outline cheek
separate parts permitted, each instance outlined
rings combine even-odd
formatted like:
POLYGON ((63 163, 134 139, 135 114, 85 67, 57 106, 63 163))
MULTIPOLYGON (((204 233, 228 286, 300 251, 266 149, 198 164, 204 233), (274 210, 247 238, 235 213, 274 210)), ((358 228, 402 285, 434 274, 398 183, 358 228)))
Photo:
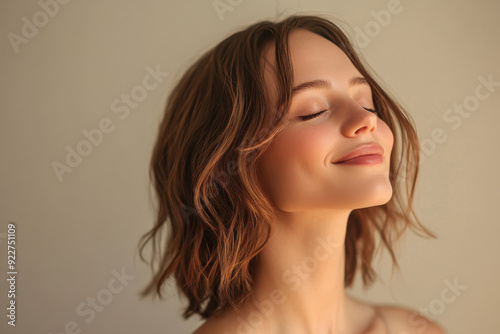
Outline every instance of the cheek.
POLYGON ((263 189, 268 194, 278 207, 286 208, 290 202, 294 202, 293 196, 302 194, 312 185, 317 184, 319 180, 325 171, 325 160, 332 148, 333 134, 331 129, 327 130, 317 127, 310 127, 290 128, 277 135, 263 154, 259 162, 259 175, 263 189))
POLYGON ((379 129, 381 136, 381 140, 383 140, 385 145, 385 148, 391 153, 392 149, 394 142, 394 137, 392 132, 388 125, 384 122, 382 121, 381 120, 379 129))
POLYGON ((320 127, 299 127, 301 128, 290 129, 278 135, 269 146, 268 150, 264 153, 265 157, 264 161, 268 164, 275 165, 279 169, 297 168, 301 166, 314 165, 322 164, 328 151, 328 147, 331 147, 333 139, 331 130, 326 131, 320 127))

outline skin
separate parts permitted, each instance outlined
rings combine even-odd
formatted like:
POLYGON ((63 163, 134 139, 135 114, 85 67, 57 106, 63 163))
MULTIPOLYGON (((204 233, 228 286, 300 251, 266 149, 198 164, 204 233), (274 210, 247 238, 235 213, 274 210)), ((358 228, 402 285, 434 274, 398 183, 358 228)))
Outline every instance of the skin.
MULTIPOLYGON (((345 258, 344 245, 348 218, 352 210, 385 204, 392 197, 392 188, 389 179, 390 156, 393 145, 393 135, 388 126, 373 112, 366 109, 373 109, 372 93, 369 84, 350 85, 351 78, 362 76, 343 52, 333 43, 309 31, 298 29, 290 34, 289 43, 294 73, 293 86, 312 80, 321 79, 329 81, 330 88, 315 88, 295 94, 288 114, 286 128, 275 137, 262 157, 259 167, 259 179, 263 189, 275 207, 278 217, 273 235, 258 257, 254 294, 238 313, 232 309, 208 319, 194 334, 230 333, 247 333, 248 327, 242 327, 242 320, 248 324, 257 310, 254 301, 271 304, 269 314, 262 314, 258 326, 253 327, 251 333, 284 334, 425 333, 445 333, 438 326, 427 319, 420 318, 426 325, 415 326, 415 321, 410 322, 411 310, 390 306, 377 306, 361 302, 344 292, 344 268, 345 258), (331 164, 364 143, 378 143, 384 150, 382 163, 371 165, 339 165, 331 164), (325 110, 319 117, 304 121, 299 117, 316 113, 325 110), (281 291, 281 298, 276 298, 276 291, 281 291)), ((267 63, 265 70, 266 87, 270 95, 270 101, 277 102, 275 78, 272 69, 274 65, 274 49, 270 44, 263 53, 267 63)))

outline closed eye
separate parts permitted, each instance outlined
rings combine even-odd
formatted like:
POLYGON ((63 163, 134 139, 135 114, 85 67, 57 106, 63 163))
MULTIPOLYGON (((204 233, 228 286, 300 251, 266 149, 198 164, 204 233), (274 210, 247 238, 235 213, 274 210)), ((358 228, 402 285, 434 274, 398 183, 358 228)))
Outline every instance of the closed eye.
POLYGON ((328 110, 323 110, 319 112, 314 114, 302 116, 299 116, 300 119, 305 120, 309 120, 315 118, 319 116, 323 113, 327 111, 328 110))
MULTIPOLYGON (((309 120, 315 118, 319 116, 328 110, 323 110, 319 112, 314 114, 302 116, 299 116, 300 119, 305 120, 309 120)), ((376 113, 380 118, 380 115, 378 111, 374 109, 364 107, 362 108, 373 113, 376 113)))

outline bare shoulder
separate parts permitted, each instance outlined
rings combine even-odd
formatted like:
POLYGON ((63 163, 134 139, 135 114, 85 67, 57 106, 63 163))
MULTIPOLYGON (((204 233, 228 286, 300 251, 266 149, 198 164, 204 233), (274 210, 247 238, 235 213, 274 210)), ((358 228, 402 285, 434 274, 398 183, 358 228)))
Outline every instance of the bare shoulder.
POLYGON ((425 334, 448 334, 438 323, 434 322, 412 309, 406 307, 390 305, 375 305, 376 311, 377 309, 380 315, 387 324, 390 333, 425 334))

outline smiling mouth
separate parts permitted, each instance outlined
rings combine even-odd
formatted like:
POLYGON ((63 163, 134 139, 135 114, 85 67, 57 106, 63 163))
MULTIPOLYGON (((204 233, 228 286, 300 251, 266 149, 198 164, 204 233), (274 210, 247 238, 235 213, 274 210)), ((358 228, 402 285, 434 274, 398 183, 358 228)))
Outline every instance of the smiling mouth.
POLYGON ((347 160, 341 161, 332 164, 343 165, 373 165, 378 164, 383 162, 383 158, 382 155, 378 154, 366 154, 368 155, 363 155, 352 158, 347 160))
POLYGON ((359 146, 355 149, 335 162, 331 162, 334 164, 377 164, 383 162, 383 157, 384 151, 383 147, 376 143, 370 143, 359 146))

